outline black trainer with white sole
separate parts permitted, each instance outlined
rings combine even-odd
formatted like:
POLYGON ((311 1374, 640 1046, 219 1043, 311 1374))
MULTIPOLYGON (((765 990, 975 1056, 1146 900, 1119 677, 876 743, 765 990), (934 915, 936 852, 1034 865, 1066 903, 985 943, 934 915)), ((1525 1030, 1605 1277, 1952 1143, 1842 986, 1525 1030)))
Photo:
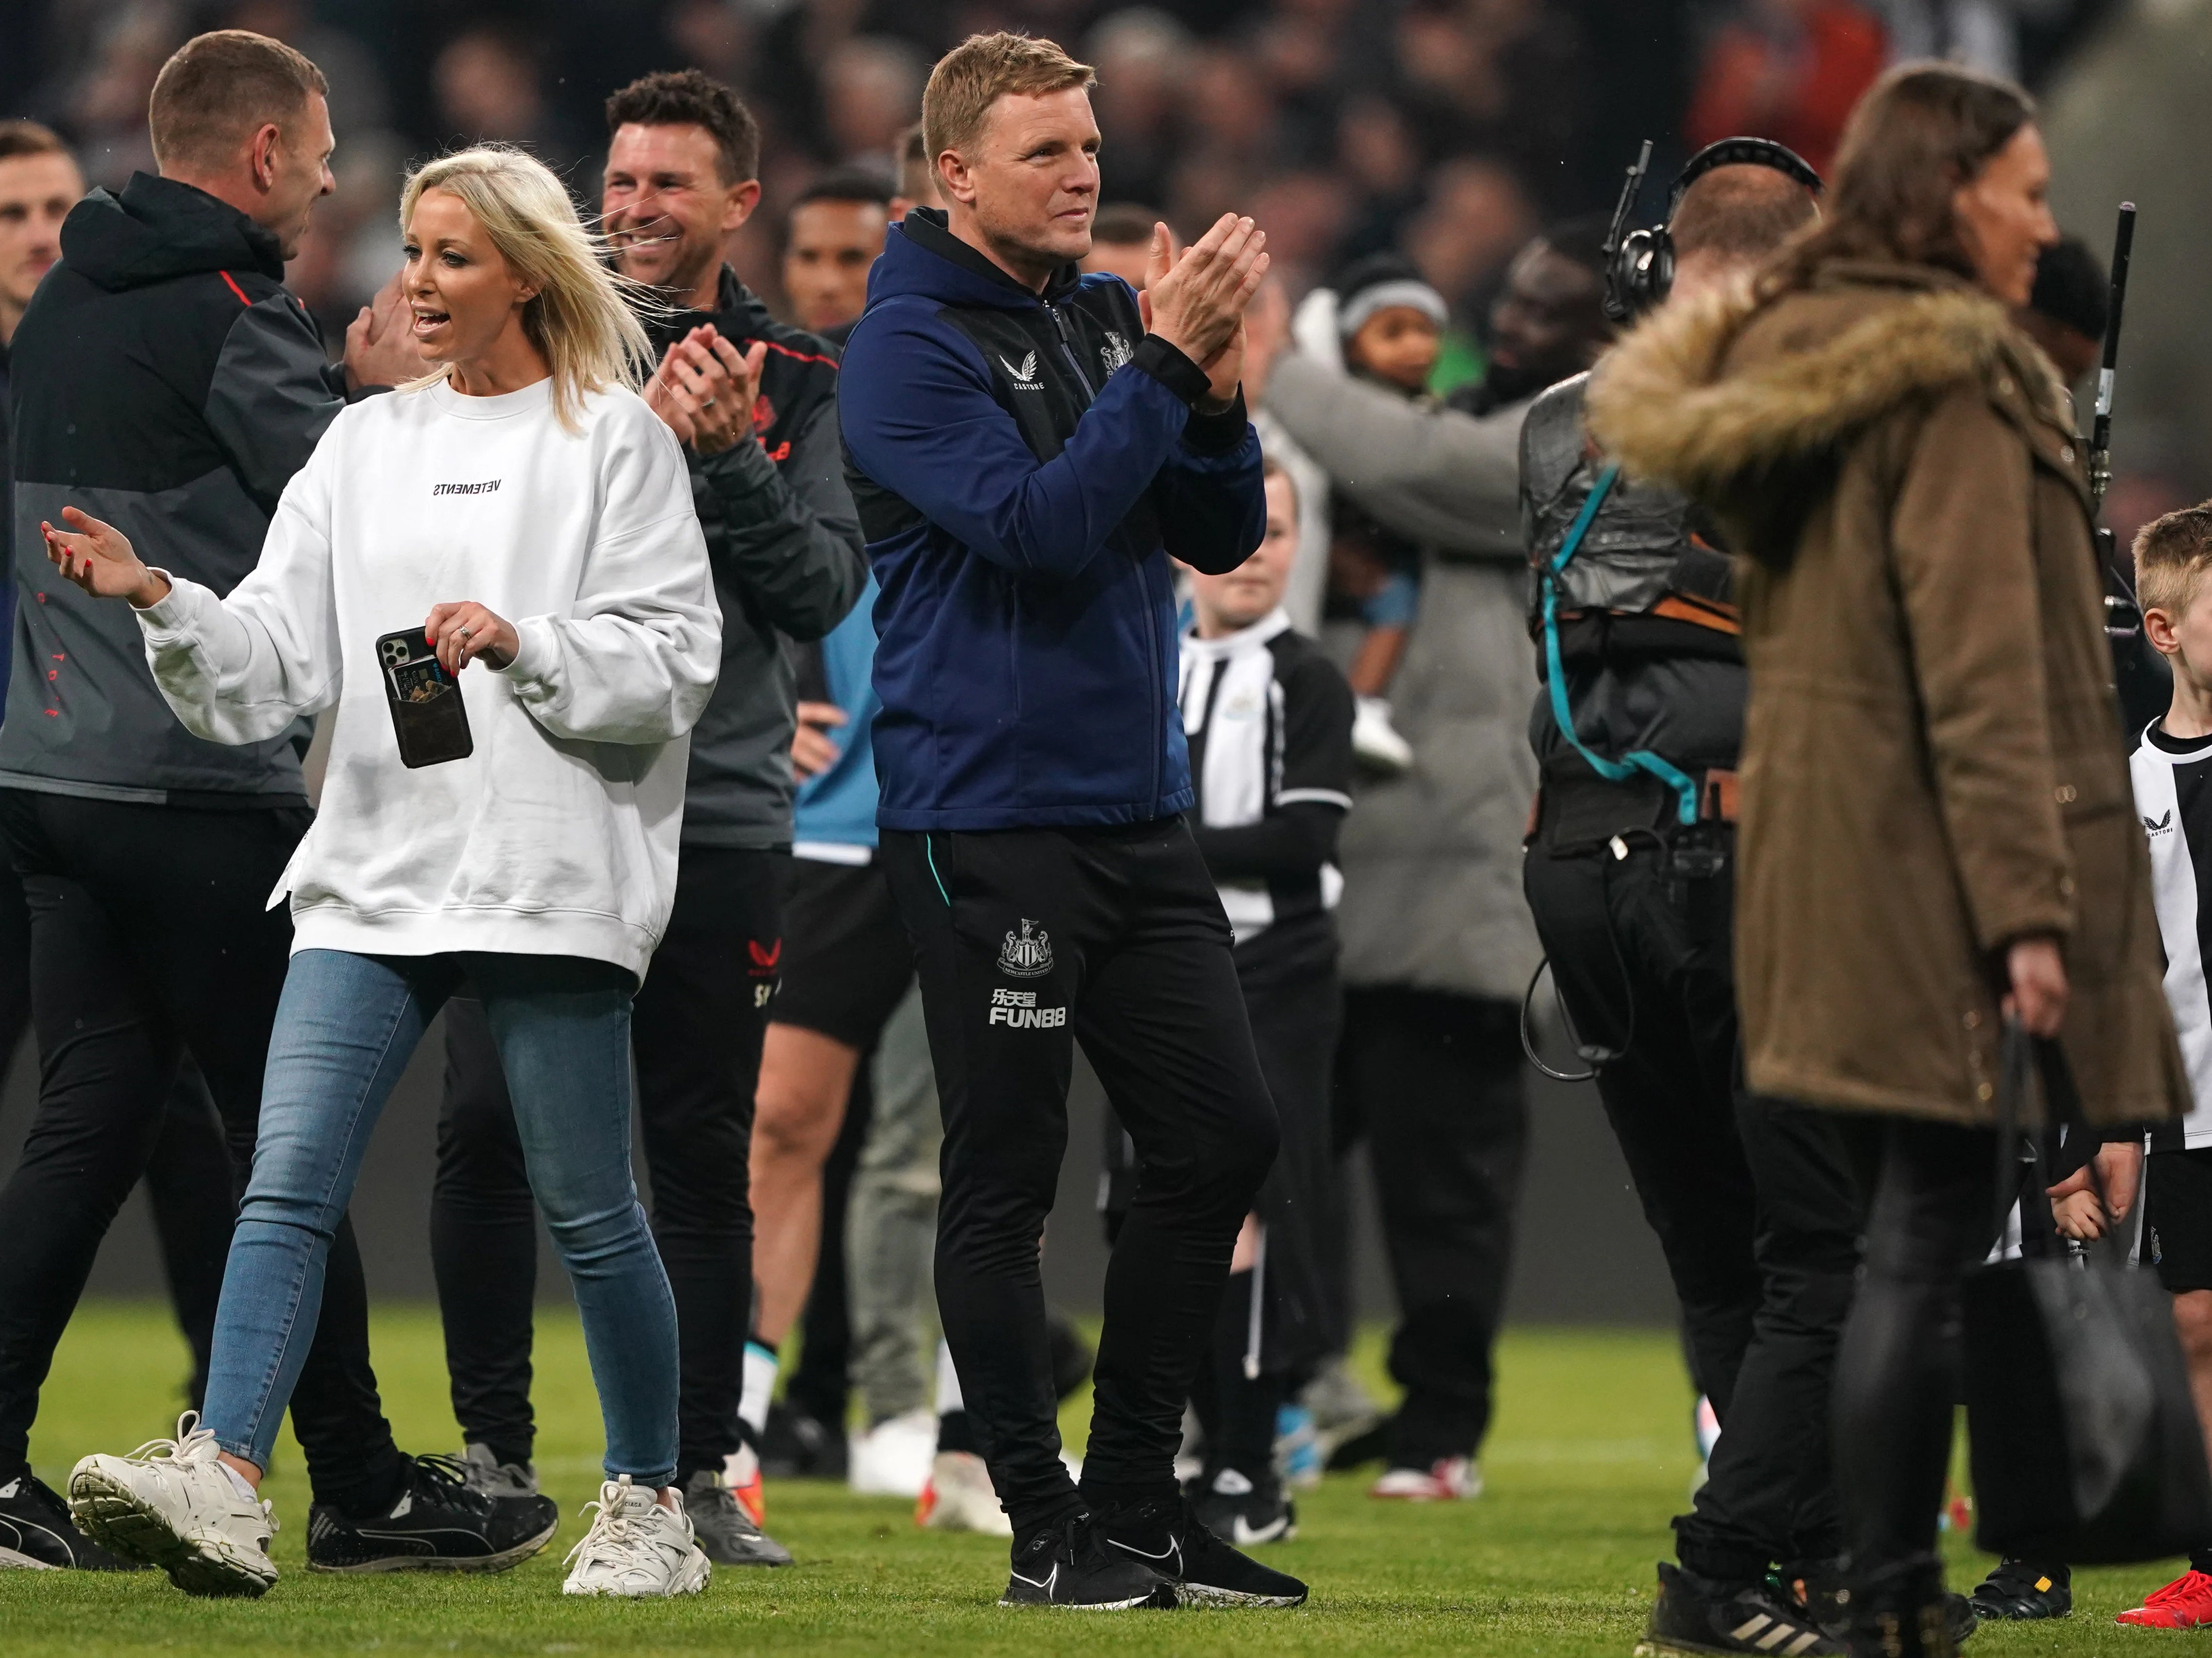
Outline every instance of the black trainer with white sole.
POLYGON ((0 1568, 120 1571, 145 1570, 145 1564, 118 1556, 88 1540, 77 1529, 61 1496, 29 1473, 22 1473, 0 1488, 0 1568))
POLYGON ((1173 1583, 1178 1605, 1217 1607, 1290 1607, 1304 1604, 1309 1590, 1303 1582, 1253 1560, 1221 1539, 1198 1518, 1188 1498, 1180 1496, 1115 1509, 1097 1521, 1109 1550, 1150 1567, 1173 1583))
POLYGON ((1663 1562, 1657 1568, 1659 1589, 1644 1637, 1633 1649, 1637 1658, 1706 1658, 1710 1655, 1764 1654, 1774 1658, 1826 1658, 1845 1652, 1845 1647, 1820 1625, 1808 1609, 1763 1582, 1745 1585, 1717 1583, 1663 1562))
POLYGON ((468 1486, 468 1467, 458 1459, 440 1455, 414 1456, 408 1484, 392 1508, 381 1515, 351 1517, 329 1504, 316 1504, 311 1509, 307 1549, 308 1570, 325 1572, 363 1573, 413 1570, 493 1572, 505 1570, 538 1552, 552 1540, 558 1525, 558 1506, 543 1495, 490 1498, 468 1486))
POLYGON ((1297 1530, 1295 1503, 1284 1491, 1280 1480, 1272 1474, 1257 1483, 1237 1469, 1223 1468, 1208 1476, 1203 1475, 1186 1488, 1197 1521, 1221 1540, 1239 1549, 1294 1540, 1297 1530))
POLYGON ((1175 1585, 1151 1567, 1109 1547, 1092 1516, 1077 1509, 1043 1530, 1015 1542, 1009 1584, 999 1604, 1007 1606, 1034 1606, 1095 1611, 1127 1610, 1141 1607, 1170 1608, 1179 1604, 1175 1585))
POLYGON ((730 1566, 783 1567, 794 1564, 789 1551, 756 1525, 719 1470, 699 1470, 683 1486, 685 1513, 692 1523, 696 1542, 714 1564, 730 1566))

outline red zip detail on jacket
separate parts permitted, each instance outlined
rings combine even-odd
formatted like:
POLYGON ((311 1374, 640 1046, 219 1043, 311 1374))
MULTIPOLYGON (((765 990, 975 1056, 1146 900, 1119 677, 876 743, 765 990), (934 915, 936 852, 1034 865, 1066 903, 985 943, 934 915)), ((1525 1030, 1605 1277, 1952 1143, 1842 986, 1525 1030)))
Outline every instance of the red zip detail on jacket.
POLYGON ((250 308, 252 302, 232 277, 228 271, 219 271, 222 279, 240 302, 250 308))

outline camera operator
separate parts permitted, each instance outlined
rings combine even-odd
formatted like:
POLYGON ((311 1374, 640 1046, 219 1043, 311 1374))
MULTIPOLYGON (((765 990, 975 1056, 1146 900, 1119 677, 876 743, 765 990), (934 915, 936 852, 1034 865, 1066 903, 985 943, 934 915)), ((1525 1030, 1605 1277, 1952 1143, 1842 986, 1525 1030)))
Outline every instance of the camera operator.
MULTIPOLYGON (((1827 1652, 1842 1539, 1826 1449, 1828 1379, 1856 1270, 1859 1206, 1832 1122, 1741 1091, 1730 931, 1736 780, 1746 687, 1729 566, 1707 515, 1668 486, 1620 478, 1584 430, 1585 374, 1540 397, 1522 430, 1522 501, 1533 568, 1530 624, 1544 677, 1529 723, 1543 780, 1523 884, 1560 1000, 1597 1074, 1595 1084, 1680 1298, 1692 1371, 1723 1428, 1692 1512, 1676 1518, 1680 1569, 1662 1564, 1650 1637, 1722 1651, 1761 1651, 1811 1637, 1803 1652, 1827 1652), (1802 1606, 1767 1587, 1774 1564, 1812 1597, 1802 1606), (1690 791, 1687 825, 1678 786, 1625 755, 1649 756, 1690 791)), ((1692 310, 1740 282, 1816 216, 1808 167, 1778 148, 1731 139, 1694 157, 1676 187, 1664 236, 1672 246, 1671 289, 1646 282, 1638 299, 1692 310)), ((1638 282, 1616 268, 1617 291, 1638 282)))
POLYGON ((1618 347, 1589 393, 1591 433, 1630 470, 1690 492, 1717 513, 1735 550, 1750 686, 1743 748, 1735 958, 1747 1085, 1757 1094, 1834 1112, 1870 1196, 1861 1284, 1840 1340, 1833 1384, 1832 1448, 1850 1562, 1849 1648, 1864 1658, 1948 1655, 1954 1642, 1935 1534, 1953 1436, 1961 1281, 2002 1224, 1992 1204, 2004 1023, 2063 1044, 2092 1127, 2168 1120, 2185 1109, 2188 1089, 2165 999, 2148 865, 2118 735, 2081 447, 2051 369, 2005 315, 2030 299, 2040 251, 2058 237, 2045 197, 2051 170, 2028 97, 2009 83, 1948 65, 1911 63, 1891 70, 1861 101, 1845 131, 1824 221, 1731 302, 1661 313, 1618 347))

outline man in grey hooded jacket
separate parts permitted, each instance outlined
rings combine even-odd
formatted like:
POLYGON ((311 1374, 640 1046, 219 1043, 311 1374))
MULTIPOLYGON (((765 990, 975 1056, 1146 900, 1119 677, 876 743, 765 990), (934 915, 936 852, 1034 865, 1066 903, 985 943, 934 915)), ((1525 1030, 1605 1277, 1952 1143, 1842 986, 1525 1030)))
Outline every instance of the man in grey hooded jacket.
POLYGON ((1418 757, 1406 774, 1360 786, 1340 846, 1346 887, 1338 912, 1348 999, 1336 1078, 1340 1138, 1367 1138, 1401 1313, 1390 1366, 1407 1393, 1389 1432, 1378 1497, 1471 1496, 1480 1486, 1471 1464, 1491 1415, 1491 1350, 1504 1298, 1527 1129, 1516 1005, 1540 955, 1520 886, 1520 842, 1536 779, 1524 732, 1534 679, 1523 623, 1526 561, 1517 500, 1519 430, 1534 394, 1590 365, 1608 332, 1600 307, 1601 221, 1557 226, 1521 250, 1492 315, 1491 367, 1484 382, 1442 406, 1418 404, 1356 380, 1316 357, 1281 353, 1282 339, 1254 337, 1246 363, 1248 396, 1262 353, 1261 404, 1345 494, 1382 525, 1424 548, 1420 609, 1391 691, 1395 720, 1418 757))

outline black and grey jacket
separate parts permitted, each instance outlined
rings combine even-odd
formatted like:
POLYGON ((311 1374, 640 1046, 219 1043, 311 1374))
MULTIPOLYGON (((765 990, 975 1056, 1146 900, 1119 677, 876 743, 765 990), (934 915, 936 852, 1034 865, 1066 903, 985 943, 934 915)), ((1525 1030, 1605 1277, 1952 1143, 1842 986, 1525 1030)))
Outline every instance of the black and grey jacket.
POLYGON ((752 421, 754 439, 709 457, 685 451, 723 617, 723 659, 718 689, 693 731, 683 835, 686 844, 746 848, 787 846, 792 837, 791 743, 796 714, 793 668, 778 635, 803 643, 820 639, 846 616, 865 586, 867 573, 859 524, 845 481, 836 410, 837 362, 833 349, 817 337, 779 323, 725 266, 714 312, 683 312, 649 322, 657 351, 706 322, 743 351, 756 339, 769 345, 752 421))
POLYGON ((1343 675, 1314 642, 1293 631, 1287 612, 1279 608, 1265 619, 1226 637, 1207 640, 1187 632, 1181 641, 1180 703, 1197 797, 1191 816, 1194 837, 1217 884, 1241 961, 1258 947, 1333 966, 1338 944, 1331 915, 1344 885, 1335 861, 1339 829, 1351 807, 1352 694, 1343 675))
MULTIPOLYGON (((1622 476, 1615 481, 1560 580, 1558 609, 1561 654, 1577 734, 1602 758, 1647 749, 1686 771, 1734 768, 1740 750, 1746 689, 1729 561, 1704 516, 1687 498, 1664 486, 1622 476)), ((1522 430, 1520 501, 1531 568, 1528 617, 1540 677, 1546 671, 1540 626, 1545 572, 1561 548, 1606 463, 1589 445, 1583 422, 1587 374, 1552 386, 1533 404, 1522 430)), ((1547 684, 1540 689, 1530 719, 1530 739, 1547 780, 1591 780, 1595 774, 1559 733, 1547 684)), ((1661 786, 1640 775, 1621 789, 1657 800, 1661 786)))
POLYGON ((225 594, 254 568, 281 493, 345 402, 342 372, 327 363, 317 325, 283 283, 277 240, 234 209, 185 184, 137 173, 118 195, 96 189, 72 210, 62 229, 63 259, 42 281, 12 340, 13 565, 18 592, 6 717, 0 732, 0 786, 147 803, 302 805, 304 733, 233 747, 190 734, 163 701, 147 665, 141 631, 126 607, 93 598, 56 576, 37 528, 70 503, 118 526, 148 560, 225 594))

